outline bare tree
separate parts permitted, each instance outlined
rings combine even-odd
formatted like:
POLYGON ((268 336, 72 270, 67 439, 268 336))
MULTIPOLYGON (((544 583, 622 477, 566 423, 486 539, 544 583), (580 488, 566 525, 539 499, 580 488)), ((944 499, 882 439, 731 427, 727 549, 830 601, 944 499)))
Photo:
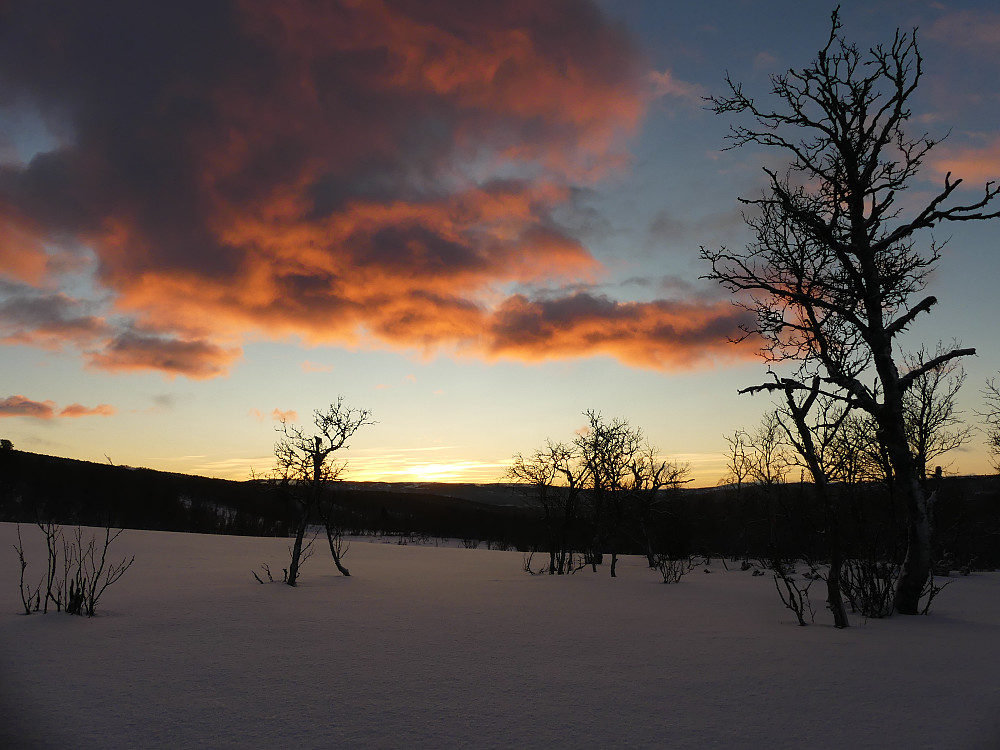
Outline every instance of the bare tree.
POLYGON ((337 569, 345 576, 351 575, 341 560, 343 549, 339 532, 332 528, 330 512, 321 508, 330 484, 339 478, 346 467, 345 463, 334 460, 333 456, 337 451, 348 448, 347 441, 363 426, 374 424, 369 410, 351 408, 345 405, 341 396, 324 411, 314 410, 314 431, 292 425, 283 419, 278 429, 282 435, 275 445, 276 468, 274 473, 293 499, 296 509, 294 542, 290 551, 291 559, 285 583, 296 586, 304 552, 303 542, 310 523, 315 513, 322 511, 332 556, 337 569))
POLYGON ((571 444, 548 440, 544 447, 527 456, 516 454, 505 477, 522 486, 542 511, 549 554, 548 572, 558 574, 573 572, 574 539, 583 534, 589 540, 582 544, 585 560, 595 571, 606 553, 611 555, 611 576, 616 576, 618 557, 627 546, 641 545, 653 565, 653 519, 663 513, 664 490, 680 486, 686 480, 688 467, 663 458, 645 440, 641 429, 632 427, 625 419, 606 420, 599 412, 587 410, 587 425, 571 444))
MULTIPOLYGON (((941 456, 962 446, 971 438, 972 427, 962 423, 956 401, 958 393, 966 378, 964 369, 958 361, 951 360, 934 369, 925 371, 913 380, 912 385, 903 393, 904 417, 910 446, 921 480, 926 482, 930 465, 941 456)), ((915 354, 904 356, 906 370, 917 371, 922 363, 950 351, 939 342, 933 355, 922 346, 915 354)))
MULTIPOLYGON (((849 623, 843 599, 841 576, 844 559, 844 553, 838 508, 830 483, 832 455, 837 455, 831 449, 849 411, 835 399, 820 395, 821 380, 814 376, 809 391, 799 399, 795 388, 789 387, 784 390, 785 408, 776 413, 776 417, 784 430, 788 440, 810 472, 815 490, 824 509, 826 532, 831 566, 826 574, 827 590, 827 601, 837 628, 847 628, 849 623), (815 409, 816 417, 811 416, 815 409)), ((801 607, 798 612, 800 624, 803 624, 801 607)))
POLYGON ((983 394, 986 405, 985 411, 980 414, 986 425, 987 446, 990 453, 993 466, 996 471, 1000 472, 1000 386, 996 379, 992 378, 987 381, 983 394))
POLYGON ((930 573, 931 510, 908 439, 904 408, 905 394, 921 376, 976 350, 957 348, 922 361, 902 373, 894 354, 897 337, 937 303, 934 296, 919 297, 943 247, 932 240, 926 250, 917 247, 916 234, 944 222, 993 219, 1000 213, 985 210, 1000 191, 991 181, 980 198, 963 201, 955 194, 962 181, 946 175, 943 188, 924 205, 908 213, 896 202, 936 142, 926 135, 911 137, 903 130, 911 116, 909 101, 920 80, 923 65, 914 34, 897 31, 890 45, 863 51, 842 36, 838 10, 833 13, 830 36, 810 67, 770 76, 775 108, 751 98, 728 75, 729 94, 709 99, 715 112, 750 116, 750 124, 732 126, 732 147, 754 144, 777 148, 792 159, 785 174, 765 167, 768 185, 761 198, 740 200, 750 208, 744 218, 756 237, 743 251, 701 249, 703 258, 711 264, 711 277, 738 296, 757 319, 746 335, 760 336, 764 358, 772 362, 793 361, 799 366, 796 378, 774 387, 809 392, 812 378, 820 375, 824 393, 870 414, 891 462, 895 484, 907 511, 908 546, 895 604, 899 613, 918 614, 920 597, 930 573))
POLYGON ((582 484, 583 478, 576 464, 576 454, 574 446, 549 440, 544 447, 525 458, 522 454, 516 454, 506 473, 507 479, 523 487, 542 511, 549 557, 548 573, 560 575, 571 572, 573 555, 570 542, 577 518, 578 497, 583 488, 582 484))
POLYGON ((728 447, 725 454, 727 461, 726 473, 719 481, 719 485, 736 485, 738 496, 742 490, 743 486, 749 479, 752 469, 752 461, 750 453, 750 438, 747 432, 743 430, 738 430, 731 435, 723 435, 728 447))
POLYGON ((772 509, 785 482, 789 469, 793 463, 780 422, 773 411, 765 414, 757 427, 751 431, 740 430, 725 438, 728 444, 729 481, 736 484, 742 534, 744 543, 743 558, 743 569, 749 569, 750 549, 752 545, 752 527, 767 524, 769 543, 774 544, 775 520, 772 509), (759 505, 762 500, 767 511, 766 517, 759 517, 759 505))
POLYGON ((638 528, 639 540, 643 547, 650 567, 659 567, 657 558, 663 559, 663 554, 657 555, 657 549, 661 546, 654 535, 655 519, 669 512, 666 501, 673 493, 669 490, 675 490, 688 481, 689 466, 662 458, 655 447, 646 443, 636 455, 629 466, 626 489, 638 528))
POLYGON ((631 427, 625 419, 617 418, 607 422, 598 411, 588 410, 585 414, 588 420, 587 428, 577 437, 575 443, 589 479, 588 498, 590 502, 593 536, 589 553, 591 566, 595 570, 606 550, 611 554, 610 576, 615 578, 621 542, 620 533, 625 518, 630 468, 642 449, 643 436, 640 429, 631 427))

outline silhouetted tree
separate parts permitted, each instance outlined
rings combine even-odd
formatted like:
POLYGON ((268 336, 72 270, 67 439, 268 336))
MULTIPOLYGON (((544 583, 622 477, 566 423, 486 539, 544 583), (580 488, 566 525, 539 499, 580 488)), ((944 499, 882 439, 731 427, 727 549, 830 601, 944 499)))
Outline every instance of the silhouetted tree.
POLYGON ((986 409, 980 416, 984 419, 986 426, 987 447, 990 453, 993 466, 996 471, 1000 472, 1000 385, 997 380, 990 378, 982 392, 986 403, 986 409))
POLYGON ((578 500, 585 478, 576 462, 576 452, 574 446, 556 442, 549 440, 545 446, 527 457, 516 454, 506 474, 507 479, 523 487, 542 512, 549 558, 548 574, 563 574, 571 572, 573 554, 571 539, 576 525, 578 500))
POLYGON ((820 378, 814 377, 809 390, 801 399, 794 388, 784 389, 785 407, 777 413, 777 417, 796 452, 809 471, 813 481, 813 486, 824 511, 827 548, 830 558, 830 566, 825 576, 827 585, 827 601, 837 628, 847 628, 849 624, 843 598, 841 576, 845 556, 840 517, 834 491, 830 484, 830 477, 836 473, 835 441, 850 410, 829 397, 820 395, 820 378))
POLYGON ((615 577, 620 544, 620 532, 625 518, 626 504, 629 494, 627 483, 630 466, 641 450, 642 432, 637 428, 632 428, 624 418, 605 421, 600 413, 589 410, 585 413, 589 424, 575 441, 588 478, 588 495, 592 527, 592 540, 589 552, 590 562, 594 570, 606 551, 611 553, 610 576, 615 577))
POLYGON ((655 548, 653 521, 663 513, 664 489, 679 487, 686 479, 687 467, 662 458, 646 441, 641 430, 633 427, 624 419, 605 420, 599 412, 588 410, 585 414, 589 423, 571 444, 546 441, 545 446, 527 457, 517 453, 507 472, 507 478, 522 486, 542 511, 549 554, 549 573, 561 574, 573 570, 573 540, 583 537, 584 561, 596 570, 606 553, 611 555, 611 575, 615 577, 618 557, 626 548, 641 548, 652 564, 655 548))
MULTIPOLYGON (((959 362, 951 360, 938 367, 921 373, 903 395, 904 416, 909 443, 921 480, 926 482, 929 468, 934 461, 949 452, 958 449, 971 438, 972 428, 962 423, 956 402, 958 393, 966 378, 964 369, 959 362)), ((915 354, 904 356, 904 365, 908 371, 918 370, 921 363, 945 353, 949 350, 939 342, 933 355, 922 346, 915 354)))
MULTIPOLYGON (((333 460, 337 451, 348 448, 347 441, 363 426, 374 424, 369 410, 351 408, 345 405, 341 396, 324 411, 314 410, 314 431, 294 426, 283 419, 278 430, 283 434, 275 445, 276 468, 274 473, 293 499, 296 512, 294 521, 295 535, 286 582, 292 586, 296 586, 303 554, 303 541, 310 522, 320 508, 330 484, 339 478, 347 464, 333 460)), ((331 511, 324 508, 323 515, 332 556, 337 569, 345 576, 351 575, 341 562, 340 532, 331 526, 333 518, 331 511)))
MULTIPOLYGON (((689 466, 662 458, 655 447, 646 443, 633 458, 629 466, 629 472, 626 480, 631 512, 637 524, 637 531, 649 565, 655 567, 662 563, 662 554, 663 541, 656 538, 654 530, 658 525, 658 518, 669 513, 668 501, 679 487, 688 481, 689 466)), ((668 561, 679 554, 681 550, 673 550, 674 555, 667 554, 668 561)))
POLYGON ((984 211, 1000 191, 992 182, 978 200, 958 202, 955 193, 962 181, 946 176, 943 188, 922 207, 905 216, 895 199, 912 181, 935 141, 927 136, 909 137, 903 130, 911 116, 909 101, 920 80, 922 62, 914 34, 897 31, 889 47, 877 46, 865 52, 842 37, 839 12, 833 12, 830 36, 810 67, 770 76, 775 108, 749 97, 728 75, 729 94, 709 99, 715 112, 749 115, 752 124, 732 126, 732 147, 755 144, 777 148, 792 157, 785 174, 765 167, 769 185, 760 199, 740 199, 753 210, 745 218, 756 239, 742 251, 701 249, 714 279, 743 300, 742 304, 756 315, 756 325, 746 332, 760 336, 766 360, 798 362, 797 377, 777 386, 810 392, 812 376, 820 376, 826 393, 870 414, 891 463, 895 484, 907 511, 908 547, 897 589, 896 608, 900 613, 915 614, 931 569, 931 510, 909 442, 904 411, 905 394, 921 376, 975 350, 957 348, 919 362, 902 373, 893 351, 897 336, 938 301, 932 295, 916 300, 942 250, 932 239, 927 251, 917 247, 915 234, 944 222, 992 219, 1000 214, 984 211))

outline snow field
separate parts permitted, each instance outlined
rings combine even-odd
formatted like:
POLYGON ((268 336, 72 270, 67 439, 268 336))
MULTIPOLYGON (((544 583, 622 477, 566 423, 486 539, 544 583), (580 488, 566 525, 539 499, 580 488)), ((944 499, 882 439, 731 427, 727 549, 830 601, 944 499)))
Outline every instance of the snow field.
MULTIPOLYGON (((287 559, 287 540, 126 530, 112 549, 114 559, 135 553, 135 566, 104 594, 94 619, 21 613, 14 525, 0 523, 0 620, 0 747, 37 748, 602 748, 741 748, 990 750, 1000 747, 1000 574, 977 574, 956 580, 937 600, 932 616, 871 621, 837 632, 822 605, 821 583, 813 587, 817 624, 801 629, 779 601, 771 579, 713 565, 711 575, 695 570, 676 585, 667 585, 638 558, 624 558, 613 581, 605 568, 564 578, 524 574, 521 553, 354 542, 345 561, 353 576, 340 578, 319 539, 299 587, 256 583, 249 572, 266 561, 277 574, 287 559)), ((22 525, 32 584, 44 573, 44 545, 38 528, 22 525)))

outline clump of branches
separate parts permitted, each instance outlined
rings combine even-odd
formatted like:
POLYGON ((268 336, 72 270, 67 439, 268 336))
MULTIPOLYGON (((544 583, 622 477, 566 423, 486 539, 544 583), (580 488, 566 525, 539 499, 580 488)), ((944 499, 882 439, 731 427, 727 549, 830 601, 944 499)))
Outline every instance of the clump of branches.
POLYGON ((693 560, 689 557, 679 558, 661 554, 656 554, 654 557, 654 563, 653 567, 661 574, 664 584, 679 583, 683 576, 692 570, 694 566, 693 560))
POLYGON ((94 616, 103 593, 112 585, 121 579, 134 562, 134 555, 114 563, 109 557, 110 547, 123 531, 123 529, 112 530, 110 525, 105 527, 103 541, 98 534, 85 538, 82 527, 76 527, 68 538, 59 525, 39 521, 38 526, 45 537, 47 554, 45 575, 34 589, 25 580, 27 565, 19 524, 17 528, 17 543, 13 546, 19 557, 20 569, 20 594, 25 614, 40 611, 47 614, 50 601, 60 611, 73 615, 94 616))
POLYGON ((896 585, 900 574, 900 566, 890 561, 871 558, 866 559, 852 558, 845 560, 841 570, 843 592, 853 611, 858 612, 868 618, 884 618, 892 615, 894 609, 896 585))
MULTIPOLYGON (((267 563, 262 563, 260 567, 263 573, 267 578, 269 583, 275 582, 275 579, 267 563)), ((256 571, 251 571, 251 573, 258 583, 263 584, 266 582, 258 575, 256 571)), ((284 567, 282 582, 287 582, 288 569, 284 567)))

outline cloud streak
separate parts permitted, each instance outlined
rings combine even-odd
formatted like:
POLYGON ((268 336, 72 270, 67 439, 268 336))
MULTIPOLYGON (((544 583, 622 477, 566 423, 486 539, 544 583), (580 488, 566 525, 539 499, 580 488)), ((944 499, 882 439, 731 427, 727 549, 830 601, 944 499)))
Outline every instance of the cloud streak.
POLYGON ((47 420, 58 417, 65 418, 76 418, 90 416, 113 416, 117 410, 109 404, 100 404, 95 407, 86 407, 76 402, 59 410, 55 402, 50 400, 36 401, 21 395, 13 395, 0 400, 0 418, 9 417, 26 417, 47 420))
POLYGON ((641 367, 684 368, 734 356, 719 345, 738 321, 726 306, 672 300, 618 302, 573 291, 597 283, 606 272, 586 247, 553 217, 576 188, 612 174, 628 162, 627 145, 654 93, 690 99, 699 92, 666 72, 649 75, 638 49, 588 0, 513 0, 502 3, 411 2, 209 2, 139 3, 105 0, 88 4, 9 2, 0 23, 0 85, 17 102, 30 102, 63 138, 28 163, 0 163, 0 252, 9 292, 0 292, 0 323, 6 343, 77 346, 91 367, 116 372, 150 370, 197 379, 219 376, 231 370, 248 338, 299 338, 309 344, 389 347, 414 352, 536 359, 604 354, 641 367), (59 286, 50 247, 89 247, 103 306, 99 311, 59 286), (530 287, 566 290, 535 299, 510 291, 530 287))

